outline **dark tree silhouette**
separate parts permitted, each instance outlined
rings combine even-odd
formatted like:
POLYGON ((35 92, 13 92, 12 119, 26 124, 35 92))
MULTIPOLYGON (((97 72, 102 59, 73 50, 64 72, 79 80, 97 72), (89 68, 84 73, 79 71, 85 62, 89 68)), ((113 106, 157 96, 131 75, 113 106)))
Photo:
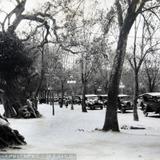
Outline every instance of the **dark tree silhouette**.
POLYGON ((112 130, 113 131, 119 131, 119 128, 117 116, 117 97, 119 90, 119 85, 122 71, 124 60, 126 54, 126 50, 128 35, 133 24, 135 20, 138 15, 142 10, 143 7, 147 1, 148 0, 138 0, 126 1, 128 2, 127 7, 127 11, 125 17, 123 17, 123 13, 122 6, 120 2, 120 0, 116 0, 115 2, 115 6, 116 6, 119 24, 120 31, 119 36, 116 52, 111 72, 111 74, 109 82, 108 103, 108 106, 106 112, 105 120, 103 128, 104 131, 112 130))
POLYGON ((1 31, 0 36, 0 42, 1 40, 0 47, 0 66, 1 84, 0 82, 1 87, 4 91, 3 99, 3 103, 5 111, 5 116, 8 117, 13 117, 18 116, 18 111, 19 107, 25 105, 26 94, 25 96, 23 93, 23 89, 24 85, 21 85, 23 79, 25 79, 29 74, 28 70, 32 63, 32 62, 31 58, 29 58, 24 46, 22 43, 15 34, 11 34, 10 32, 6 32, 2 33, 1 31))

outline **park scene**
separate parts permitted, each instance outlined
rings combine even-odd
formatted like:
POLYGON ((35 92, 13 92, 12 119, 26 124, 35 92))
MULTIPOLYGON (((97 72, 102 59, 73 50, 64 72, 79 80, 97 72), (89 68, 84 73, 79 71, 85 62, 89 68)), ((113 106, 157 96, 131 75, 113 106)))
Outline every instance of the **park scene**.
MULTIPOLYGON (((158 160, 160 156, 160 57, 160 0, 154 0, 51 0, 0 0, 0 155, 0 159, 5 160, 1 156, 19 154, 28 154, 61 155, 59 159, 64 160, 146 160, 158 160), (62 155, 75 155, 75 157, 66 157, 62 155)), ((40 159, 49 160, 44 157, 40 159)))

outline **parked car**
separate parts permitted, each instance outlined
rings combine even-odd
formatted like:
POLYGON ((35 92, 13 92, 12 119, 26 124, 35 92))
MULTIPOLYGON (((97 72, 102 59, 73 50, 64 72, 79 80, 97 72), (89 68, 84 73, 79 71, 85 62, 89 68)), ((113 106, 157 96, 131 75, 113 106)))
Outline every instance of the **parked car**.
POLYGON ((128 110, 133 110, 133 104, 131 100, 131 97, 129 95, 123 94, 119 94, 118 97, 118 103, 117 107, 118 105, 118 110, 122 111, 121 112, 121 113, 125 113, 127 109, 128 110))
POLYGON ((58 97, 54 97, 54 102, 58 102, 59 100, 59 98, 58 97))
POLYGON ((39 103, 41 104, 46 103, 46 98, 39 98, 39 103))
POLYGON ((92 95, 87 95, 85 96, 86 100, 85 99, 86 107, 93 110, 99 108, 99 109, 103 109, 103 104, 102 100, 100 100, 99 96, 94 94, 90 94, 92 95))
POLYGON ((80 105, 82 101, 81 96, 75 95, 77 96, 73 96, 73 104, 79 104, 80 105))
POLYGON ((108 97, 108 95, 106 94, 100 94, 102 95, 98 95, 99 99, 103 102, 103 106, 106 107, 107 107, 108 97))
MULTIPOLYGON (((59 96, 58 100, 59 106, 62 102, 62 98, 60 97, 59 96)), ((65 104, 67 97, 64 96, 63 99, 63 104, 65 104)))
POLYGON ((156 114, 160 114, 160 92, 151 92, 149 93, 145 93, 141 95, 142 99, 142 101, 140 105, 142 110, 143 110, 144 115, 147 116, 148 116, 149 111, 150 112, 154 112, 156 114))
POLYGON ((80 106, 82 99, 81 101, 81 97, 76 95, 77 96, 72 96, 74 97, 70 96, 66 97, 64 101, 65 101, 65 105, 66 103, 67 105, 72 103, 72 100, 73 100, 73 104, 79 104, 80 106), (73 99, 72 99, 72 98, 73 98, 73 99))

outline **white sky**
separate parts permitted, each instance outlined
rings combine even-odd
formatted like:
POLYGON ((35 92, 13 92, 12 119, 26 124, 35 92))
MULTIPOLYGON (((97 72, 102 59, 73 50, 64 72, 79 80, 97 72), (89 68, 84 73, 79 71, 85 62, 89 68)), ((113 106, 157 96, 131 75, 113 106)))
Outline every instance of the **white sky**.
MULTIPOLYGON (((41 7, 44 3, 48 1, 49 0, 27 0, 25 8, 25 12, 30 12, 34 10, 36 10, 41 7)), ((8 13, 14 8, 16 3, 15 0, 0 0, 0 9, 8 13)), ((111 7, 114 1, 115 0, 98 0, 99 4, 100 2, 99 8, 106 9, 111 7)), ((93 1, 89 0, 85 0, 85 7, 86 13, 90 12, 90 10, 93 10, 92 5, 93 1)), ((22 30, 26 31, 26 29, 28 30, 24 24, 26 23, 24 22, 22 22, 19 27, 20 30, 22 30)), ((1 14, 0 15, 0 21, 2 21, 4 19, 5 15, 1 14)), ((73 58, 71 61, 73 61, 74 64, 75 59, 73 58)), ((71 63, 73 62, 69 62, 71 63)))
MULTIPOLYGON (((36 10, 42 6, 45 2, 50 1, 48 0, 27 0, 26 6, 26 10, 24 11, 29 12, 34 10, 34 9, 36 10)), ((0 10, 2 10, 8 13, 14 8, 15 4, 15 0, 0 0, 0 10)), ((97 0, 100 4, 99 8, 105 9, 110 8, 113 4, 115 0, 97 0)), ((85 0, 85 6, 86 12, 88 12, 93 9, 91 5, 94 2, 91 0, 85 0)), ((130 47, 133 43, 133 29, 135 28, 132 28, 132 29, 129 36, 128 43, 128 48, 130 48, 130 47)), ((2 14, 0 14, 0 20, 1 22, 4 18, 4 15, 2 14)), ((22 23, 20 27, 19 28, 21 28, 21 26, 22 26, 25 31, 25 25, 22 23)), ((116 44, 115 42, 114 48, 116 48, 116 44)))
MULTIPOLYGON (((27 0, 26 6, 26 10, 29 11, 30 11, 42 5, 49 0, 27 0)), ((6 12, 10 11, 13 7, 12 3, 15 4, 14 0, 0 0, 0 9, 2 9, 6 11, 6 12)), ((113 3, 114 0, 98 0, 101 4, 101 5, 103 8, 106 7, 110 7, 113 3)), ((87 3, 92 1, 89 0, 85 0, 88 1, 87 3)))
MULTIPOLYGON (((46 2, 51 0, 27 0, 25 8, 25 12, 30 12, 34 10, 36 10, 42 6, 46 2)), ((7 13, 8 13, 15 7, 16 3, 16 1, 14 0, 0 0, 0 10, 5 11, 7 13)), ((98 0, 99 4, 100 2, 99 8, 105 9, 110 8, 110 7, 113 3, 114 0, 98 0)), ((92 10, 92 2, 94 1, 90 0, 85 0, 85 9, 87 13, 90 10, 92 10)), ((24 23, 26 22, 22 22, 19 27, 20 30, 27 30, 25 29, 29 30, 25 27, 24 23)), ((6 15, 1 13, 0 16, 0 21, 4 21, 3 20, 5 16, 6 15)), ((74 60, 75 59, 71 60, 74 61, 74 60)))
MULTIPOLYGON (((0 0, 0 9, 6 12, 10 12, 14 7, 16 3, 15 4, 14 0, 0 0)), ((27 0, 26 7, 26 11, 32 11, 32 10, 37 8, 41 5, 43 5, 43 3, 44 3, 48 0, 27 0)))
MULTIPOLYGON (((46 2, 51 0, 27 0, 25 8, 25 12, 30 12, 34 10, 38 10, 37 9, 42 7, 45 2, 46 2)), ((15 0, 0 0, 0 11, 4 11, 4 12, 8 13, 14 8, 16 4, 15 0)), ((114 0, 98 0, 99 4, 100 2, 99 8, 105 9, 110 8, 110 7, 113 3, 114 0)), ((85 0, 85 8, 86 12, 90 12, 88 11, 93 10, 92 3, 94 1, 89 0, 85 0)), ((1 12, 0 15, 0 21, 3 21, 6 15, 6 14, 1 12)))

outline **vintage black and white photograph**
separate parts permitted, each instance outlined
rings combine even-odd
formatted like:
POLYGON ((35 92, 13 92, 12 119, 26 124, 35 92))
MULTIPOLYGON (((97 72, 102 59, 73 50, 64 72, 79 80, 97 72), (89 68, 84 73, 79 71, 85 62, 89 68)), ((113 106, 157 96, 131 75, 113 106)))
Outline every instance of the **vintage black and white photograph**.
POLYGON ((103 160, 159 160, 160 154, 160 0, 0 0, 0 160, 103 160))

